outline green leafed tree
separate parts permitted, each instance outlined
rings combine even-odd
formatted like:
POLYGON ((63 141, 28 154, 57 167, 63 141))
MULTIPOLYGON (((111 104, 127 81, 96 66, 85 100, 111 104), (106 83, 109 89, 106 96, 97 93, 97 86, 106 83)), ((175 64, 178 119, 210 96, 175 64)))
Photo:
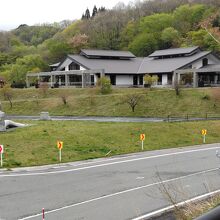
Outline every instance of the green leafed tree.
POLYGON ((165 48, 174 47, 179 47, 181 43, 181 39, 180 35, 178 31, 172 27, 168 27, 163 30, 161 34, 161 38, 164 44, 165 48))
POLYGON ((135 54, 137 56, 146 56, 150 54, 155 51, 155 50, 159 48, 159 43, 157 38, 153 35, 155 34, 143 33, 142 33, 135 38, 133 42, 129 44, 129 50, 135 54))

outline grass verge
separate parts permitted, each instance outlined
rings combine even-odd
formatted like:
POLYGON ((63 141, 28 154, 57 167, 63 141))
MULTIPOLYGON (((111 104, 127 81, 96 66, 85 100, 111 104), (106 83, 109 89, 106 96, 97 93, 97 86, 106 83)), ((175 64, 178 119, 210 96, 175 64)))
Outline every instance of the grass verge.
POLYGON ((205 128, 208 132, 206 139, 208 143, 220 142, 220 121, 183 122, 173 123, 111 123, 68 121, 21 121, 33 125, 29 127, 18 129, 8 132, 0 133, 0 144, 4 144, 5 149, 4 160, 4 167, 32 166, 45 164, 58 163, 58 152, 55 141, 60 140, 64 142, 62 154, 62 161, 67 162, 101 157, 117 155, 141 151, 141 144, 139 138, 140 133, 146 133, 146 139, 144 145, 144 150, 152 150, 202 144, 201 130, 205 128))
POLYGON ((108 95, 100 95, 97 88, 77 89, 66 89, 62 88, 60 89, 49 89, 45 97, 36 89, 16 89, 12 90, 12 100, 13 106, 11 109, 8 101, 4 101, 4 97, 0 89, 0 99, 2 103, 2 108, 7 114, 28 115, 39 115, 41 111, 47 111, 52 115, 77 115, 81 116, 85 115, 112 116, 133 116, 156 117, 167 117, 168 115, 177 116, 185 116, 188 114, 194 114, 194 117, 205 117, 206 113, 220 114, 220 101, 212 97, 213 91, 218 92, 220 97, 220 90, 215 88, 191 89, 182 89, 180 96, 176 96, 174 90, 168 89, 156 89, 150 90, 141 88, 119 89, 118 88, 114 89, 112 93, 108 95), (141 98, 133 113, 127 102, 127 98, 128 94, 136 94, 138 93, 141 98), (66 97, 67 102, 66 106, 61 99, 62 94, 66 97))

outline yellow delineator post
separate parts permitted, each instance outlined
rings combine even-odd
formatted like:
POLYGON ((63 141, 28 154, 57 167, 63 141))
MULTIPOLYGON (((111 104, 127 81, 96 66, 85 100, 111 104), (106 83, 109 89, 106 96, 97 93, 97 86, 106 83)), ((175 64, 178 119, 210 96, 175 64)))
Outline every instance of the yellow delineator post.
POLYGON ((61 151, 63 147, 63 142, 61 141, 57 141, 57 147, 59 150, 59 160, 61 163, 62 156, 61 151))
POLYGON ((206 129, 202 129, 201 134, 202 132, 203 138, 203 143, 206 143, 206 138, 207 130, 206 129))
POLYGON ((145 134, 140 134, 140 139, 142 143, 142 151, 144 148, 144 146, 145 134))

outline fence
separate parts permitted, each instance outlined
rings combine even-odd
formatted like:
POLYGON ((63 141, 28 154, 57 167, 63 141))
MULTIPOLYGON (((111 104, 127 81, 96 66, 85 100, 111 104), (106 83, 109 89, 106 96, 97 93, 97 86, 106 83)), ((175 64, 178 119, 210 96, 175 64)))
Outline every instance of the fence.
POLYGON ((189 113, 191 114, 185 113, 187 114, 175 115, 168 115, 166 119, 166 121, 170 122, 175 121, 186 121, 203 120, 220 120, 220 114, 212 113, 199 114, 195 113, 189 113))

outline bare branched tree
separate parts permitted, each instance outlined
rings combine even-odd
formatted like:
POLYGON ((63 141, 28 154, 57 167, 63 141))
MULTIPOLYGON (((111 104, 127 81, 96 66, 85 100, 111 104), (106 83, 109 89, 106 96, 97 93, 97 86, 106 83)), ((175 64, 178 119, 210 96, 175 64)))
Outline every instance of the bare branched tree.
POLYGON ((49 90, 48 83, 46 82, 40 82, 39 88, 40 92, 44 98, 45 97, 46 97, 48 93, 48 88, 49 90))
POLYGON ((68 95, 64 93, 63 92, 60 96, 62 101, 64 105, 67 105, 67 101, 68 95))
POLYGON ((8 100, 10 104, 10 105, 11 110, 13 106, 12 101, 12 89, 10 85, 9 84, 5 84, 2 89, 2 90, 5 100, 8 100))
POLYGON ((135 107, 138 105, 141 98, 140 94, 129 94, 131 95, 127 95, 125 102, 127 103, 132 110, 133 113, 135 111, 135 107))

